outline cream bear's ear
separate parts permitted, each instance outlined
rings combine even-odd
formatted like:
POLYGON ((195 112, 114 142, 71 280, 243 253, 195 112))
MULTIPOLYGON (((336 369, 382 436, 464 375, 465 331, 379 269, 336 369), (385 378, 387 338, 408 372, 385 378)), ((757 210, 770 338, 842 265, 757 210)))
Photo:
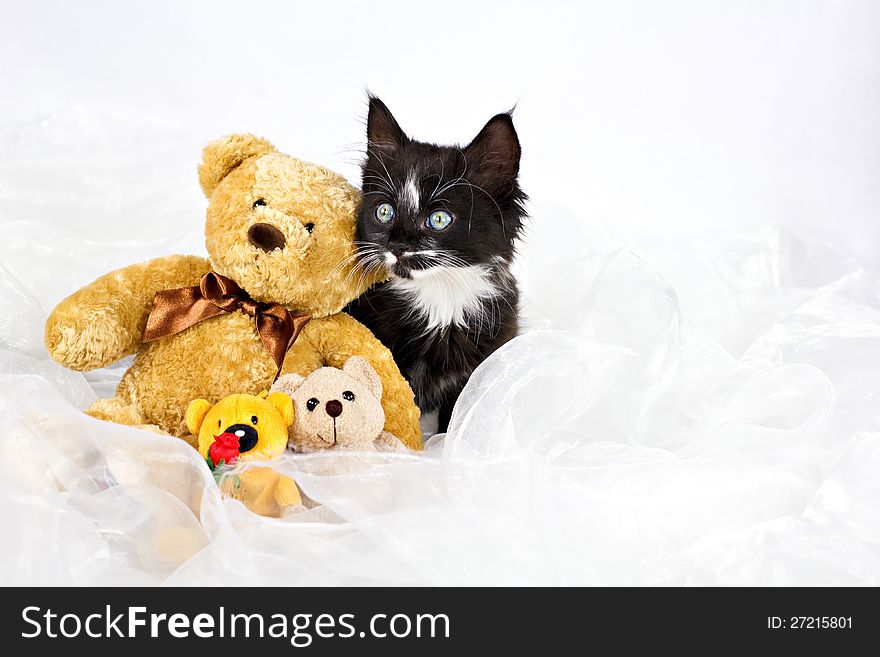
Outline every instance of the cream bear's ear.
POLYGON ((281 392, 273 392, 266 397, 266 401, 273 405, 280 413, 287 427, 293 425, 294 413, 292 400, 290 396, 281 392))
POLYGON ((198 167, 199 182, 205 196, 209 198, 220 183, 228 174, 248 159, 275 151, 275 147, 270 142, 250 134, 237 134, 227 136, 209 143, 204 149, 202 162, 198 167))
POLYGON ((185 417, 186 425, 192 435, 198 436, 201 427, 205 417, 212 407, 211 403, 203 399, 195 399, 188 406, 185 417))
POLYGON ((363 358, 356 356, 352 356, 346 362, 342 369, 345 373, 359 381, 373 393, 377 399, 381 400, 382 394, 382 384, 379 376, 371 365, 363 358))
POLYGON ((305 380, 305 377, 294 373, 289 373, 279 377, 271 387, 270 393, 279 392, 292 396, 305 380))

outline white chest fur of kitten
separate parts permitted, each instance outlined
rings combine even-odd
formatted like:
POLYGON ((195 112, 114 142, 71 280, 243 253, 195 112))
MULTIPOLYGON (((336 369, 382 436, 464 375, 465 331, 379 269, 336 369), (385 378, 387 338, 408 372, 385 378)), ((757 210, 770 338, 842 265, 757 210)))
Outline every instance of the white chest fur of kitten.
POLYGON ((433 267, 422 270, 411 271, 412 278, 395 277, 389 282, 389 286, 409 303, 415 311, 426 319, 428 332, 452 325, 463 327, 467 325, 467 317, 481 312, 483 308, 481 301, 500 294, 492 280, 492 271, 490 267, 481 265, 464 267, 433 267))

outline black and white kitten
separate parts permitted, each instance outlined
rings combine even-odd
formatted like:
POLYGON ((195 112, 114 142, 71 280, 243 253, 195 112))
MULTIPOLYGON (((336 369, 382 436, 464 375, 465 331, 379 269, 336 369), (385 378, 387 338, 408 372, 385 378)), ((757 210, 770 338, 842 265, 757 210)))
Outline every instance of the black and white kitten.
POLYGON ((358 216, 357 237, 360 256, 365 267, 385 267, 391 280, 373 288, 349 306, 348 311, 368 327, 388 347, 414 390, 416 401, 423 413, 438 411, 438 432, 446 431, 454 404, 473 370, 494 351, 517 334, 519 292, 510 268, 525 215, 525 195, 517 183, 521 148, 509 112, 494 116, 468 146, 440 146, 409 139, 381 99, 370 97, 368 121, 368 148, 362 178, 363 199, 358 216))

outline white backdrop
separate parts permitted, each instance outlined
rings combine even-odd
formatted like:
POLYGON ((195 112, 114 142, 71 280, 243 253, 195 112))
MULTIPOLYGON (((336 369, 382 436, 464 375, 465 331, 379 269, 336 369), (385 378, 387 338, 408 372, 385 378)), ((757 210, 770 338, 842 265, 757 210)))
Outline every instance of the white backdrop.
POLYGON ((880 121, 880 5, 870 0, 622 1, 534 2, 264 2, 62 2, 4 0, 0 30, 0 122, 16 125, 75 106, 158 122, 205 141, 228 131, 253 131, 270 137, 286 150, 337 169, 356 180, 357 171, 344 150, 362 144, 366 87, 384 98, 406 128, 419 137, 441 141, 468 141, 491 115, 517 105, 516 118, 524 147, 524 184, 531 193, 559 199, 613 225, 627 221, 662 231, 674 226, 747 229, 773 222, 806 227, 876 260, 880 234, 880 121))
POLYGON ((864 1, 459 3, 3 2, 0 47, 0 411, 8 422, 0 444, 17 462, 0 480, 0 497, 11 531, 0 547, 2 583, 200 583, 220 572, 232 583, 880 583, 880 276, 880 4, 864 1), (535 203, 520 265, 529 331, 484 365, 459 403, 449 436, 432 439, 427 457, 340 463, 357 474, 318 478, 309 458, 281 462, 325 509, 280 521, 262 521, 219 497, 210 481, 197 517, 186 508, 206 473, 186 445, 83 418, 76 410, 112 390, 119 367, 82 377, 48 362, 41 343, 44 316, 62 296, 111 268, 167 252, 201 252, 203 206, 194 171, 201 145, 225 132, 248 131, 265 135, 285 151, 336 168, 356 182, 367 87, 384 98, 412 136, 444 142, 469 140, 492 114, 513 107, 524 150, 523 183, 535 203))

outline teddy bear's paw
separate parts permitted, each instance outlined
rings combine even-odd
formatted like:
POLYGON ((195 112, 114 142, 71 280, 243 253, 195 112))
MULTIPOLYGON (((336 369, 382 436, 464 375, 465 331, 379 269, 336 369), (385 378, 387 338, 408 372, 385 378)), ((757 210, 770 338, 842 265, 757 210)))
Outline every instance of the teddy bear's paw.
POLYGON ((296 483, 288 477, 281 475, 275 486, 274 495, 276 502, 284 509, 288 507, 301 506, 303 501, 296 483))
POLYGON ((403 443, 395 436, 391 432, 383 431, 373 444, 378 451, 387 452, 394 452, 405 453, 409 451, 403 443))
POLYGON ((86 371, 107 365, 124 355, 130 339, 129 332, 117 321, 113 314, 104 310, 92 310, 94 311, 73 313, 56 311, 47 319, 45 331, 45 345, 50 356, 57 362, 73 370, 86 371))
POLYGON ((153 430, 147 427, 155 427, 159 433, 165 433, 155 425, 148 424, 136 406, 130 402, 119 397, 107 399, 98 399, 84 412, 90 416, 101 420, 153 430))
POLYGON ((156 434, 167 436, 171 435, 160 427, 154 424, 137 424, 132 426, 136 428, 156 434))

